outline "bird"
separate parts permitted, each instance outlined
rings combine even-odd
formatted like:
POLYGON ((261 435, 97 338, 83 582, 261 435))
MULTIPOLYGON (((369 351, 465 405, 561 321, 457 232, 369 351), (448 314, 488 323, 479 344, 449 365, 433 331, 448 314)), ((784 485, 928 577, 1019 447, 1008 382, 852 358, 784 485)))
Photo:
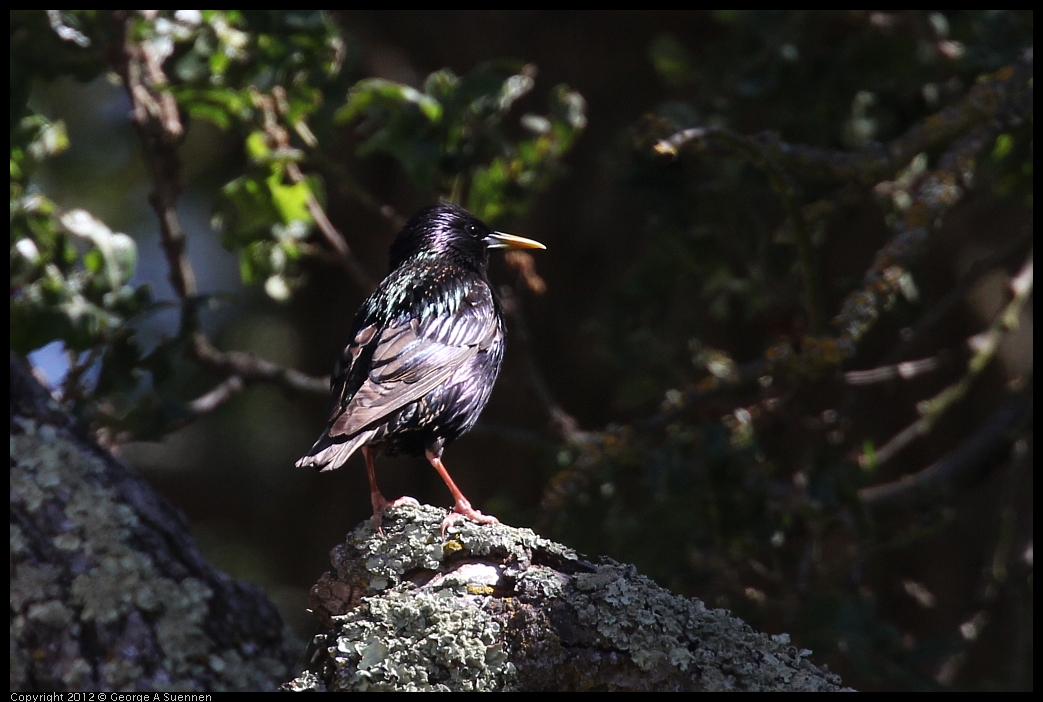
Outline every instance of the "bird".
POLYGON ((396 236, 390 248, 389 273, 357 311, 348 335, 349 341, 334 366, 326 429, 297 466, 329 471, 342 467, 358 449, 363 453, 369 481, 374 526, 380 531, 384 509, 417 502, 407 496, 388 502, 377 487, 373 461, 379 454, 424 456, 441 477, 454 499, 454 506, 442 525, 442 533, 457 520, 469 519, 482 524, 498 523, 498 519, 474 509, 453 481, 442 461, 444 447, 472 428, 488 402, 503 359, 506 329, 502 309, 487 276, 490 249, 546 249, 540 242, 496 231, 464 208, 446 201, 416 211, 396 236))

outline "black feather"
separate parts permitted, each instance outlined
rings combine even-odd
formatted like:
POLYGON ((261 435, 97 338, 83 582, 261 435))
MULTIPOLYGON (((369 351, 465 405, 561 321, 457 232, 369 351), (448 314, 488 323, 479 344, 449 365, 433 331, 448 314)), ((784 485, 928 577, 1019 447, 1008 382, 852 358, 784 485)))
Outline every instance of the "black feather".
POLYGON ((503 358, 505 333, 504 316, 487 277, 489 248, 543 248, 539 243, 494 232, 468 211, 449 203, 421 209, 406 224, 391 246, 389 274, 356 314, 346 347, 333 371, 327 429, 298 465, 330 470, 341 467, 359 447, 370 447, 388 454, 428 454, 433 463, 441 456, 443 447, 471 428, 487 404, 503 358))

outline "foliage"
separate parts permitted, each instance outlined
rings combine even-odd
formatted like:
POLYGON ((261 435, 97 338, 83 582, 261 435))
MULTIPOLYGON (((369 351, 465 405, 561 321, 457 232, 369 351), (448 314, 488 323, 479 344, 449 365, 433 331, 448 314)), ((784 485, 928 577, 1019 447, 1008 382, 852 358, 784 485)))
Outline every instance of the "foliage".
POLYGON ((40 115, 26 115, 12 128, 11 147, 11 349, 22 355, 58 339, 77 360, 69 375, 77 381, 87 367, 97 364, 100 376, 99 391, 104 393, 129 384, 137 359, 128 321, 153 307, 149 288, 129 284, 136 266, 137 250, 135 242, 125 234, 115 232, 82 208, 65 212, 29 185, 33 171, 45 159, 61 153, 69 145, 62 122, 51 123, 40 115))
MULTIPOLYGON (((1031 548, 1019 554, 1030 513, 1016 500, 1031 492, 1031 426, 1016 420, 982 472, 994 480, 988 490, 947 485, 943 496, 887 514, 873 510, 866 489, 912 480, 961 452, 1005 403, 1031 389, 1031 366, 992 363, 1031 303, 1031 281, 1016 273, 1031 256, 1033 133, 1031 105, 1032 12, 995 11, 811 12, 725 10, 622 22, 627 31, 606 50, 597 29, 619 19, 607 12, 556 57, 573 87, 611 85, 591 101, 602 142, 577 141, 587 122, 585 99, 567 86, 539 87, 533 64, 465 51, 428 65, 410 53, 415 85, 361 74, 363 49, 321 11, 21 12, 12 13, 11 170, 12 348, 22 354, 58 339, 74 358, 62 395, 95 426, 158 439, 187 417, 184 398, 161 385, 189 360, 223 381, 241 369, 231 357, 209 358, 192 345, 212 298, 189 292, 175 300, 180 327, 154 349, 139 349, 134 321, 160 308, 135 278, 135 244, 78 205, 64 212, 40 192, 32 174, 65 147, 64 129, 27 108, 32 82, 71 75, 86 81, 116 71, 136 47, 159 58, 160 76, 141 86, 158 101, 169 95, 181 120, 211 123, 235 140, 243 157, 222 171, 213 234, 239 256, 240 277, 280 302, 294 298, 316 259, 350 268, 321 219, 328 192, 365 192, 363 170, 374 166, 394 184, 358 198, 390 223, 387 191, 449 197, 496 225, 522 215, 554 181, 568 207, 536 214, 551 233, 555 278, 526 321, 521 296, 503 295, 513 340, 498 393, 541 428, 540 402, 557 434, 541 443, 525 435, 523 460, 503 449, 482 462, 524 460, 527 477, 545 445, 545 488, 539 514, 513 495, 500 518, 530 519, 579 549, 633 563, 667 587, 729 608, 762 629, 790 632, 859 685, 924 689, 1008 685, 1002 668, 1031 633, 976 665, 989 674, 958 672, 985 645, 971 634, 1010 612, 1031 612, 1031 548), (987 314, 960 313, 969 290, 988 275, 1004 279, 987 314), (584 151, 583 187, 559 179, 575 146, 584 151), (526 352, 531 384, 512 374, 526 352), (638 43, 648 72, 630 71, 638 43), (597 80, 582 81, 584 63, 597 63, 597 80), (655 86, 625 82, 633 75, 656 77, 655 86), (1028 106, 1007 104, 1018 90, 1028 106)), ((337 301, 323 288, 309 315, 327 324, 337 301)), ((273 417, 257 413, 248 421, 268 437, 273 417)), ((270 368, 251 376, 299 389, 270 368)), ((250 443, 220 435, 229 457, 250 443)), ((155 183, 179 183, 175 170, 152 175, 155 183)), ((163 139, 145 135, 142 144, 162 151, 163 139)))
MULTIPOLYGON (((873 681, 895 680, 928 689, 939 684, 943 662, 960 659, 964 641, 917 640, 882 617, 870 589, 843 595, 846 579, 856 582, 870 554, 907 539, 926 544, 937 532, 919 523, 891 532, 861 499, 860 490, 894 473, 877 465, 880 445, 863 437, 880 427, 853 409, 866 402, 846 383, 842 365, 853 357, 871 365, 882 339, 897 336, 897 325, 911 333, 930 310, 917 288, 922 272, 915 255, 893 260, 904 278, 871 316, 883 326, 866 352, 839 324, 815 331, 807 311, 811 294, 792 211, 802 216, 815 262, 862 245, 883 247, 917 209, 915 185, 942 168, 967 132, 944 138, 867 185, 804 168, 798 153, 873 160, 920 124, 937 127, 941 109, 959 104, 969 87, 990 79, 1003 83, 1004 67, 1021 61, 1032 36, 1026 17, 981 13, 910 15, 744 12, 715 13, 718 33, 697 47, 667 33, 650 43, 649 57, 670 96, 631 129, 629 151, 616 157, 629 187, 645 195, 645 229, 626 245, 636 252, 603 314, 590 327, 615 380, 611 401, 617 423, 596 436, 579 436, 559 456, 559 469, 544 500, 545 522, 578 547, 596 551, 611 543, 612 553, 676 589, 711 596, 753 622, 816 633, 819 654, 840 647, 858 672, 873 681), (688 128, 706 129, 702 143, 674 151, 656 145, 688 128), (831 593, 813 605, 800 604, 810 590, 831 593), (781 138, 789 151, 768 148, 781 138), (1005 52, 996 36, 1009 38, 1005 52)), ((989 137, 968 187, 1004 211, 1031 207, 1031 128, 1014 118, 989 137), (1021 155, 1008 159, 1008 145, 1021 155)), ((927 435, 929 420, 954 407, 987 361, 970 360, 948 390, 897 416, 922 415, 917 435, 927 435)), ((815 264, 825 280, 825 294, 809 303, 830 314, 874 279, 830 270, 815 264)), ((1009 229, 994 234, 1024 256, 1028 240, 1009 229)))
POLYGON ((445 68, 426 77, 423 93, 411 87, 376 78, 359 81, 350 91, 346 105, 337 113, 341 122, 361 121, 359 129, 364 134, 359 153, 385 152, 397 158, 415 182, 431 191, 451 194, 451 199, 460 200, 486 222, 497 222, 520 215, 536 193, 544 189, 561 170, 560 163, 586 124, 583 97, 560 84, 551 91, 548 115, 524 114, 519 122, 527 136, 514 140, 505 135, 504 122, 515 103, 534 88, 536 67, 504 61, 482 65, 462 78, 445 68))
MULTIPOLYGON (((315 11, 202 11, 162 12, 49 11, 15 13, 12 52, 12 190, 12 349, 24 354, 59 340, 75 358, 62 393, 89 422, 139 438, 157 438, 185 419, 185 411, 156 394, 153 385, 169 375, 174 358, 198 342, 190 342, 205 302, 191 289, 180 290, 183 321, 178 335, 147 353, 138 348, 130 319, 157 309, 146 287, 133 285, 136 244, 81 209, 63 214, 31 185, 34 166, 63 150, 64 126, 50 123, 27 107, 33 78, 93 78, 108 65, 149 115, 135 117, 147 148, 181 138, 191 120, 202 120, 239 136, 246 162, 222 188, 212 222, 227 249, 238 252, 241 278, 247 284, 262 284, 270 297, 285 302, 301 282, 301 261, 322 252, 310 242, 325 198, 322 176, 301 170, 337 138, 337 126, 363 116, 371 123, 390 122, 358 147, 362 155, 379 149, 394 154, 419 185, 433 194, 467 201, 486 217, 499 220, 520 214, 534 195, 561 171, 560 161, 584 126, 582 98, 560 86, 552 92, 549 117, 523 116, 524 136, 508 137, 501 128, 515 101, 533 89, 535 68, 504 63, 482 67, 462 79, 445 69, 428 77, 425 95, 407 86, 368 77, 355 83, 342 70, 352 50, 328 14, 315 11), (29 37, 41 37, 53 50, 45 55, 29 37), (348 102, 338 110, 326 107, 346 94, 348 102), (162 110, 169 96, 180 116, 162 110), (98 406, 126 410, 98 414, 98 406), (86 376, 110 381, 91 385, 86 376)), ((176 157, 151 155, 157 191, 178 189, 176 157)), ((164 232, 168 251, 177 232, 164 232)))

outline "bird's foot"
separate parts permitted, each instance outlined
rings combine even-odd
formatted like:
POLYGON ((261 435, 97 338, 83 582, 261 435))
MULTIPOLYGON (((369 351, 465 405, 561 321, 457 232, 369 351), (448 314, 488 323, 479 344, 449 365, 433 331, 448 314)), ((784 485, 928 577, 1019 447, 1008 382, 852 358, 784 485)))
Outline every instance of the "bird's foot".
POLYGON ((498 519, 491 515, 486 515, 471 507, 469 501, 463 500, 456 503, 451 511, 443 521, 441 525, 441 535, 444 537, 449 527, 462 520, 467 519, 483 524, 495 524, 500 523, 498 519))
POLYGON ((397 508, 409 505, 412 506, 419 506, 419 502, 416 499, 409 496, 403 496, 391 501, 387 501, 380 492, 375 492, 371 494, 371 501, 374 511, 371 520, 378 533, 383 535, 382 524, 382 515, 385 510, 391 508, 397 508))

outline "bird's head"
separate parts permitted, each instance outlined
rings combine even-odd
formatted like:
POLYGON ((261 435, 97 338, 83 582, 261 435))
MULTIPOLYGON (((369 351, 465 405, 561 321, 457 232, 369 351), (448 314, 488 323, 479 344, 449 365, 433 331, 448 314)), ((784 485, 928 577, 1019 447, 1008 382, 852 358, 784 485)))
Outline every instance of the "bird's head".
POLYGON ((534 240, 494 231, 474 215, 463 208, 450 203, 441 203, 420 210, 410 218, 393 242, 390 254, 390 270, 394 270, 407 260, 417 257, 447 258, 465 261, 483 270, 487 262, 487 254, 490 249, 545 249, 544 245, 534 240))

